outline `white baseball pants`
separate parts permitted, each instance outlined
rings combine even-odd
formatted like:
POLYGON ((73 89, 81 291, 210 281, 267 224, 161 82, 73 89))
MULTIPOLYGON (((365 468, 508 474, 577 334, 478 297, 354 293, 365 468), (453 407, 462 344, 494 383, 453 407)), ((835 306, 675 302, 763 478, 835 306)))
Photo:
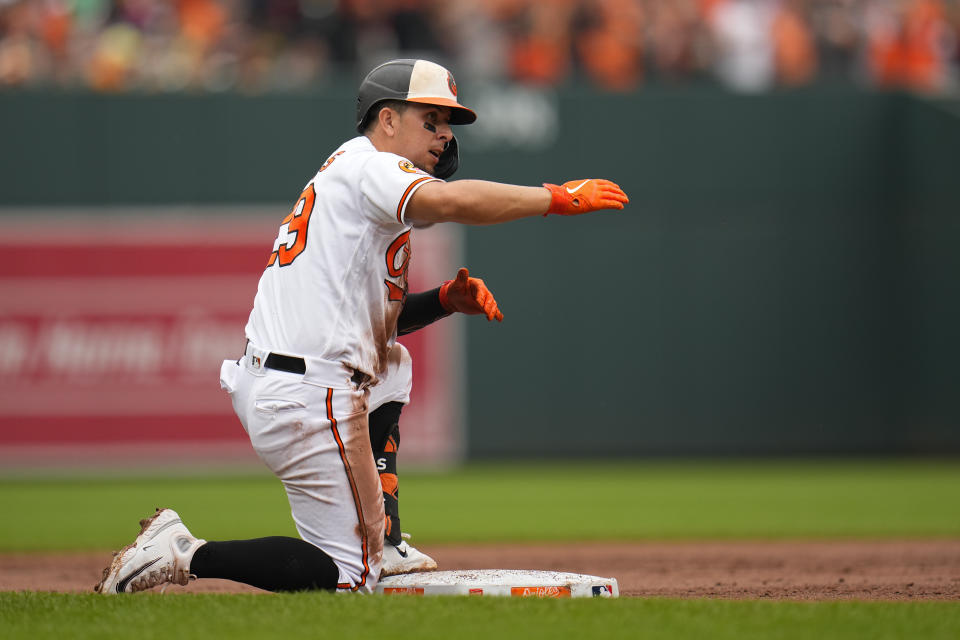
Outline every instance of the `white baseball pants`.
POLYGON ((350 372, 340 364, 306 358, 306 374, 296 374, 264 367, 267 352, 250 344, 241 362, 224 361, 221 368, 221 385, 230 395, 233 407, 259 457, 284 485, 296 527, 302 539, 317 546, 331 557, 339 569, 338 589, 372 593, 379 577, 384 537, 384 511, 382 490, 370 444, 367 416, 376 406, 391 401, 408 402, 412 379, 411 359, 399 343, 391 354, 388 371, 372 389, 359 387, 350 380, 350 372))

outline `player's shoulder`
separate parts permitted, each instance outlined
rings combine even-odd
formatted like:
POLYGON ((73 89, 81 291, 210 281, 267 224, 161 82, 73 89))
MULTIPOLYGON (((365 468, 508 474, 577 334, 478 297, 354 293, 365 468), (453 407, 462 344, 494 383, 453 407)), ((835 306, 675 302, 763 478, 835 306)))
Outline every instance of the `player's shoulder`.
POLYGON ((359 138, 354 138, 342 144, 328 156, 312 178, 312 182, 321 182, 327 184, 339 183, 350 180, 350 176, 357 173, 358 164, 362 165, 371 150, 375 151, 370 144, 369 150, 364 146, 359 138))
POLYGON ((391 152, 377 150, 369 139, 365 136, 360 136, 347 142, 344 147, 355 153, 357 158, 370 170, 378 173, 389 172, 396 172, 400 175, 405 174, 424 176, 429 176, 428 173, 414 166, 413 162, 402 156, 391 152))
POLYGON ((314 182, 324 183, 326 189, 341 184, 350 188, 359 188, 362 192, 381 191, 391 192, 395 189, 405 190, 412 183, 438 179, 418 168, 408 159, 395 153, 378 150, 366 136, 359 136, 345 142, 332 153, 313 178, 314 182))
POLYGON ((333 165, 336 161, 343 160, 338 164, 355 164, 359 162, 363 162, 370 157, 371 153, 375 153, 376 150, 366 137, 360 136, 349 140, 340 145, 330 156, 324 164, 321 170, 333 165))

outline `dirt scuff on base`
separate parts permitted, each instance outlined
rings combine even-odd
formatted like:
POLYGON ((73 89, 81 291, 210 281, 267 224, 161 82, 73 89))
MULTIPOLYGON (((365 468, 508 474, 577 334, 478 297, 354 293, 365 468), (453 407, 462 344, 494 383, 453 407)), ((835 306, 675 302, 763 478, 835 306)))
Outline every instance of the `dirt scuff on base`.
MULTIPOLYGON (((622 596, 646 597, 819 600, 853 599, 874 600, 960 600, 960 540, 932 541, 670 542, 491 545, 426 545, 420 548, 437 559, 441 569, 509 568, 565 571, 618 578, 622 596)), ((110 553, 32 554, 0 554, 0 591, 30 590, 69 592, 91 591, 110 559, 110 553)), ((171 585, 167 592, 258 592, 254 588, 223 580, 199 580, 186 587, 171 585)))

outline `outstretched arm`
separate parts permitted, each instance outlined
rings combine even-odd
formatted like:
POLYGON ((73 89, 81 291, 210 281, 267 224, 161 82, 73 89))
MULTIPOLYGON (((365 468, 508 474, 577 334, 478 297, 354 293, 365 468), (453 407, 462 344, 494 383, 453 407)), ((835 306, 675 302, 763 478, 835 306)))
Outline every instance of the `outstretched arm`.
POLYGON ((462 180, 451 182, 430 182, 421 186, 410 199, 405 218, 414 223, 454 222, 477 225, 495 224, 550 213, 573 215, 601 209, 621 209, 629 200, 619 186, 607 180, 599 179, 572 180, 562 185, 546 184, 542 187, 529 187, 477 180, 462 180))

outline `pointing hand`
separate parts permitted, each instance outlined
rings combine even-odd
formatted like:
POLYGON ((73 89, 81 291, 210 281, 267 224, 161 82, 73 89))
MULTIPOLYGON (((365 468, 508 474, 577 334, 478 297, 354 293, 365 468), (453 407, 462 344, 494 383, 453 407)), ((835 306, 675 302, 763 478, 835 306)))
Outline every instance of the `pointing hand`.
POLYGON ((623 209, 625 204, 629 202, 628 197, 617 184, 605 179, 588 179, 565 182, 562 186, 547 183, 543 184, 551 193, 551 202, 548 211, 544 214, 575 215, 601 209, 623 209))
POLYGON ((442 307, 450 312, 459 312, 467 314, 484 314, 490 322, 495 319, 502 322, 503 317, 492 294, 488 289, 482 279, 469 277, 469 272, 467 268, 460 268, 455 280, 447 281, 441 286, 439 296, 442 307))

